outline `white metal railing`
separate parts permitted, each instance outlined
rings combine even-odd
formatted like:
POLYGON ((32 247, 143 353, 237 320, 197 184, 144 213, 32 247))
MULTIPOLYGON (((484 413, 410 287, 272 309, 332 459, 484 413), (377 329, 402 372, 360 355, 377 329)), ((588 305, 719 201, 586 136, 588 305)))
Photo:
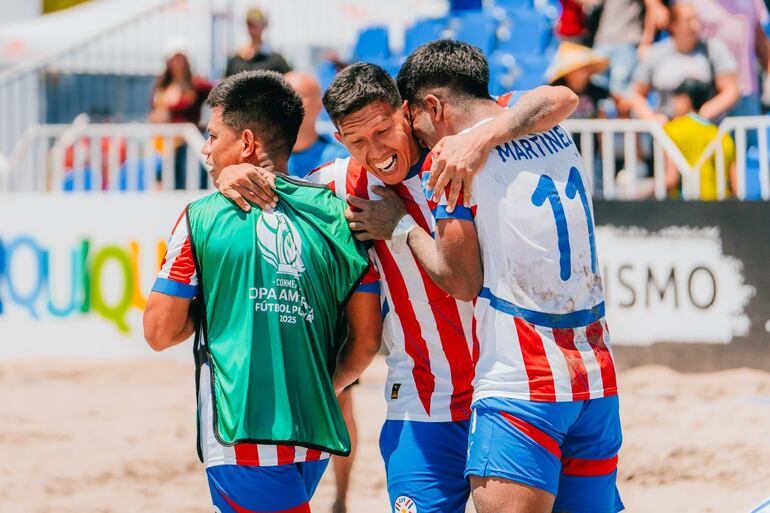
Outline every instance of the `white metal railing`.
POLYGON ((718 200, 728 197, 723 147, 721 141, 725 135, 734 133, 736 152, 737 197, 744 200, 746 196, 747 156, 747 132, 757 132, 757 155, 761 195, 762 199, 770 199, 770 155, 768 147, 768 131, 770 127, 770 117, 762 116, 727 118, 721 122, 718 132, 695 165, 690 165, 681 152, 659 124, 650 121, 634 120, 568 120, 563 123, 564 127, 575 135, 580 135, 580 148, 588 176, 599 176, 594 173, 597 162, 601 167, 601 185, 595 195, 608 199, 638 199, 653 196, 658 199, 664 199, 667 194, 665 184, 666 158, 670 159, 680 176, 682 183, 682 194, 685 199, 698 199, 700 195, 701 168, 710 159, 715 159, 717 194, 718 200), (640 159, 640 136, 646 136, 650 147, 646 148, 652 161, 652 178, 641 178, 637 172, 640 159), (616 161, 621 161, 623 166, 622 173, 616 173, 616 161), (617 143, 618 137, 623 137, 619 152, 617 143), (600 148, 593 147, 598 143, 600 148))
MULTIPOLYGON (((45 122, 46 108, 46 81, 60 74, 76 74, 155 75, 161 71, 163 63, 162 54, 169 39, 181 39, 185 41, 194 72, 207 75, 217 66, 222 67, 230 49, 227 44, 232 38, 230 3, 215 2, 211 0, 148 0, 132 3, 121 0, 104 0, 84 5, 97 16, 107 8, 111 14, 92 24, 96 29, 83 31, 83 38, 61 46, 53 45, 53 49, 0 71, 0 152, 9 153, 29 126, 45 122)), ((87 91, 77 90, 79 96, 80 103, 85 103, 87 91)), ((119 119, 120 113, 112 113, 119 119)))
POLYGON ((759 187, 761 198, 765 200, 770 199, 770 168, 768 142, 768 135, 770 131, 770 116, 751 116, 749 117, 728 117, 720 124, 718 133, 695 165, 695 169, 699 169, 710 158, 716 157, 717 179, 717 187, 720 199, 724 197, 726 188, 725 177, 723 146, 721 142, 725 135, 734 134, 736 153, 736 194, 739 199, 746 199, 746 179, 748 167, 746 148, 750 132, 756 140, 757 148, 759 187))
POLYGON ((680 174, 684 184, 688 184, 692 177, 692 170, 681 152, 671 140, 660 125, 650 121, 614 119, 616 120, 566 120, 562 125, 574 135, 580 135, 580 149, 586 172, 589 177, 599 176, 595 174, 596 155, 601 168, 601 188, 595 194, 606 199, 638 199, 644 197, 653 196, 658 199, 665 199, 667 192, 665 186, 665 156, 670 157, 680 174), (638 172, 640 157, 640 138, 643 134, 649 136, 652 146, 652 183, 642 184, 638 172), (616 165, 619 155, 622 155, 623 168, 625 180, 619 188, 616 165), (616 145, 618 136, 622 136, 622 154, 618 153, 616 145), (594 148, 598 141, 600 148, 594 148))
POLYGON ((200 150, 205 141, 198 128, 191 124, 90 124, 84 114, 71 125, 35 125, 30 127, 9 157, 5 160, 0 154, 0 192, 55 192, 64 190, 81 191, 137 191, 172 190, 182 188, 192 190, 200 188, 201 168, 205 163, 200 150))
POLYGON ((9 172, 10 168, 7 158, 0 152, 0 193, 7 191, 8 189, 9 172))
MULTIPOLYGON (((196 127, 190 124, 91 124, 83 114, 71 125, 33 125, 6 158, 0 152, 0 192, 29 191, 59 191, 66 187, 75 190, 171 190, 180 186, 176 167, 180 160, 179 147, 185 145, 183 188, 198 189, 199 168, 203 161, 199 151, 205 140, 196 127)), ((664 199, 667 195, 665 180, 666 160, 670 159, 681 178, 683 198, 697 200, 700 196, 700 168, 709 158, 715 158, 718 199, 727 197, 722 139, 726 134, 735 133, 736 147, 737 196, 745 199, 747 164, 746 150, 747 132, 759 132, 757 151, 761 197, 770 200, 770 151, 767 134, 770 129, 770 116, 726 118, 719 127, 718 133, 695 165, 691 166, 660 125, 653 122, 637 120, 566 120, 562 126, 580 139, 580 149, 588 176, 592 178, 591 186, 596 197, 608 199, 639 199, 649 197, 664 199), (643 156, 652 163, 651 178, 639 176, 638 169, 643 156)))

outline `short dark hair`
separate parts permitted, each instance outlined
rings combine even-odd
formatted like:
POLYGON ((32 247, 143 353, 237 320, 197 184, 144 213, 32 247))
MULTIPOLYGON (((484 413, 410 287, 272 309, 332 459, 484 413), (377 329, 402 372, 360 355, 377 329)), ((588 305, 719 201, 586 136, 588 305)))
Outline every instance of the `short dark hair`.
POLYGON ((340 71, 331 84, 324 95, 323 100, 324 107, 335 125, 344 117, 353 113, 374 102, 383 102, 394 108, 398 108, 402 102, 394 79, 381 67, 375 64, 358 62, 347 67, 340 71))
POLYGON ((223 122, 238 133, 250 128, 264 144, 270 158, 288 158, 296 141, 297 135, 305 114, 301 99, 294 90, 284 79, 281 74, 271 71, 244 71, 226 78, 215 87, 208 96, 207 103, 211 108, 221 108, 223 122))
POLYGON ((489 90, 489 65, 481 50, 464 42, 444 39, 430 42, 419 47, 409 55, 398 73, 397 82, 399 91, 403 99, 418 105, 422 102, 423 93, 428 90, 440 88, 447 88, 449 93, 459 98, 490 99, 489 90))
POLYGON ((697 80, 687 78, 674 91, 674 95, 687 95, 692 102, 693 108, 696 112, 700 110, 703 105, 712 97, 712 90, 710 85, 704 82, 697 80))

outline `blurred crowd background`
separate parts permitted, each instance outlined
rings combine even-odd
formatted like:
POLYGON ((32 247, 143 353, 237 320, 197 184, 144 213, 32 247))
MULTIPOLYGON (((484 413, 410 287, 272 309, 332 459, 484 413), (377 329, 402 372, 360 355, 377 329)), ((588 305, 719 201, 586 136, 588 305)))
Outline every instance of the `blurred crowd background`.
MULTIPOLYGON (((579 94, 580 104, 572 120, 646 120, 662 127, 666 137, 698 175, 697 190, 688 198, 709 200, 737 195, 750 199, 762 198, 763 147, 766 154, 767 134, 763 128, 743 132, 737 150, 733 132, 717 128, 727 116, 763 116, 770 106, 770 81, 766 80, 770 54, 770 18, 764 0, 463 0, 283 2, 141 0, 130 6, 114 0, 46 0, 42 8, 54 14, 15 21, 11 15, 0 26, 0 164, 18 168, 24 159, 35 159, 29 144, 19 146, 31 124, 64 125, 118 123, 193 124, 203 133, 207 116, 203 103, 212 85, 225 76, 245 70, 270 69, 286 74, 305 99, 308 116, 296 147, 291 172, 299 175, 345 152, 330 135, 334 130, 320 103, 321 94, 341 68, 355 61, 376 62, 395 76, 406 55, 425 42, 439 38, 461 39, 479 47, 490 59, 490 93, 497 95, 547 84, 564 85, 579 94)), ((139 148, 132 148, 130 138, 65 136, 51 128, 47 150, 56 150, 62 165, 30 186, 90 190, 109 187, 129 189, 208 187, 205 172, 187 172, 198 164, 194 137, 168 128, 157 135, 138 134, 139 148), (118 162, 117 174, 107 168, 118 162)), ((655 194, 655 129, 634 133, 630 143, 626 134, 590 129, 590 146, 581 145, 596 178, 597 197, 606 191, 602 183, 614 178, 619 189, 630 180, 635 187, 624 198, 682 197, 682 163, 667 152, 655 194), (614 139, 609 151, 604 139, 614 139)), ((25 187, 11 176, 8 189, 25 187)))

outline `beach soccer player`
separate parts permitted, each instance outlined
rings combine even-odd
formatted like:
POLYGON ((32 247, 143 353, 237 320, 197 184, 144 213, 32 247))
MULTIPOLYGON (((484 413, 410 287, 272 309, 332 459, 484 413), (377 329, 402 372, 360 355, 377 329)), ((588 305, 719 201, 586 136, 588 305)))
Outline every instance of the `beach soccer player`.
MULTIPOLYGON (((424 229, 412 229, 406 242, 425 268, 436 268, 437 283, 454 294, 468 294, 464 287, 456 291, 458 280, 476 280, 483 268, 483 280, 474 281, 472 287, 478 294, 474 309, 474 335, 480 347, 474 382, 473 415, 466 470, 478 512, 535 513, 615 513, 623 508, 616 488, 617 456, 621 441, 615 369, 604 314, 604 296, 597 262, 589 178, 582 169, 582 159, 571 137, 559 126, 552 129, 514 138, 491 151, 485 167, 475 176, 472 190, 451 213, 447 207, 445 191, 436 188, 433 209, 437 220, 435 235, 424 229), (445 237, 462 228, 466 240, 445 237), (469 267, 468 254, 476 256, 475 266, 469 267)), ((488 94, 489 67, 479 50, 465 43, 443 40, 425 44, 408 57, 398 76, 399 91, 407 103, 416 136, 430 146, 445 136, 480 129, 502 109, 488 94)), ((381 225, 384 209, 373 203, 376 221, 369 224, 369 204, 360 204, 361 230, 381 225)), ((365 238, 389 237, 388 232, 368 233, 365 238)), ((385 192, 388 201, 399 202, 396 194, 385 192)))
POLYGON ((379 349, 381 324, 379 295, 356 290, 370 265, 365 249, 352 238, 344 217, 345 204, 326 188, 291 179, 285 174, 287 161, 303 116, 301 100, 277 72, 242 72, 222 81, 207 98, 212 111, 208 127, 209 137, 203 149, 215 182, 226 165, 270 159, 278 172, 274 179, 275 208, 246 213, 218 192, 191 203, 175 225, 166 255, 145 312, 145 337, 156 351, 177 344, 196 331, 195 354, 197 363, 199 454, 204 462, 214 505, 220 513, 251 511, 310 511, 308 503, 332 454, 348 455, 351 443, 334 393, 354 380, 379 349), (339 352, 346 330, 347 340, 339 352))
MULTIPOLYGON (((435 513, 464 513, 470 489, 464 474, 472 392, 473 365, 477 354, 477 345, 471 336, 472 304, 455 300, 436 285, 429 272, 416 261, 407 247, 395 237, 391 240, 374 242, 375 263, 381 279, 383 322, 383 339, 388 349, 386 390, 387 412, 380 439, 380 449, 386 465, 388 493, 393 510, 435 513)), ((428 231, 436 228, 422 185, 422 174, 431 167, 431 159, 413 137, 394 79, 377 65, 358 63, 340 71, 325 94, 324 104, 338 130, 337 136, 352 154, 351 158, 337 160, 311 173, 306 179, 327 185, 341 198, 348 196, 351 202, 376 197, 377 187, 388 183, 406 203, 414 221, 428 231)), ((539 107, 525 119, 517 108, 502 112, 500 117, 470 137, 455 139, 443 152, 473 160, 481 147, 485 157, 494 141, 503 142, 532 119, 549 128, 568 115, 574 107, 572 92, 562 88, 547 88, 530 95, 530 101, 539 107)), ((247 166, 225 170, 218 182, 223 191, 235 199, 249 173, 259 172, 247 166)), ((445 164, 445 169, 457 169, 466 166, 454 160, 445 164)))

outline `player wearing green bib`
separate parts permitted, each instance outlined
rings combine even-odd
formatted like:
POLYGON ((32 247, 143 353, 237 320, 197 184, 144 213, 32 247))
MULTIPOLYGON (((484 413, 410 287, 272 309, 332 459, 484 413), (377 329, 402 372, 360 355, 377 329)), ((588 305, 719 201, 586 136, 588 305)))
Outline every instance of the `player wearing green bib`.
MULTIPOLYGON (((160 350, 185 340, 195 331, 198 393, 199 453, 205 464, 214 505, 221 511, 304 512, 327 464, 329 453, 345 455, 350 452, 350 442, 334 391, 356 377, 378 350, 380 333, 379 290, 364 278, 370 264, 366 252, 352 237, 343 214, 346 205, 329 190, 277 174, 272 209, 244 212, 217 192, 190 204, 176 224, 145 314, 145 334, 152 348, 160 350), (337 356, 340 364, 334 377, 337 356), (340 352, 347 329, 347 341, 340 352)), ((272 159, 277 170, 284 170, 302 118, 302 102, 278 74, 268 72, 250 72, 230 77, 215 88, 207 101, 212 108, 208 140, 203 150, 215 181, 223 168, 229 164, 272 159)))

